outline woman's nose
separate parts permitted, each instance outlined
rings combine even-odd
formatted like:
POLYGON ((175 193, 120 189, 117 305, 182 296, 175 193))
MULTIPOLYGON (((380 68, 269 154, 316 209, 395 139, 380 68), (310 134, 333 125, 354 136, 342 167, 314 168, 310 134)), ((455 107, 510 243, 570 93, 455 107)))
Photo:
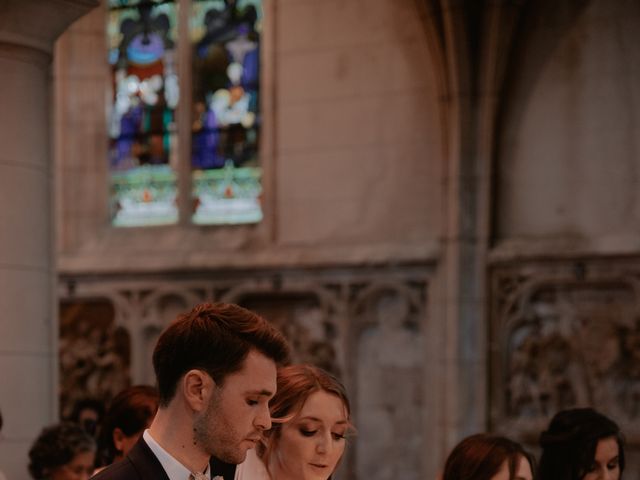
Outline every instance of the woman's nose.
POLYGON ((324 435, 320 435, 318 441, 318 442, 316 447, 318 452, 324 454, 329 452, 331 448, 331 438, 328 438, 330 437, 324 435))

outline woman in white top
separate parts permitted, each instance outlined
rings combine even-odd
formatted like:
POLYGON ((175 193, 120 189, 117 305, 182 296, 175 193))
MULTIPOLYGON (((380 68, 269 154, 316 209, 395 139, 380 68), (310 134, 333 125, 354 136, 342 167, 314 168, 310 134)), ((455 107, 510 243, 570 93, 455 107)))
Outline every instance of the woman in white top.
POLYGON ((265 432, 263 440, 254 451, 249 451, 247 458, 236 470, 236 480, 328 480, 334 472, 345 450, 347 433, 352 429, 350 418, 350 405, 343 385, 333 376, 320 368, 310 365, 294 365, 279 369, 276 394, 270 403, 270 408, 273 425, 271 430, 265 432))

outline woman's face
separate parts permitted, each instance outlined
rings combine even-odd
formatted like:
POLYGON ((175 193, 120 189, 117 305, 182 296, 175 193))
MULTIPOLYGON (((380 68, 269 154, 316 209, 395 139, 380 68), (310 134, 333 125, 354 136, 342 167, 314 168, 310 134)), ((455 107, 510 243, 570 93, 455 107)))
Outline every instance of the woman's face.
POLYGON ((93 474, 94 468, 94 461, 95 455, 93 451, 88 451, 76 454, 70 462, 52 470, 50 476, 50 480, 87 480, 93 474))
POLYGON ((592 465, 582 480, 619 480, 620 476, 619 453, 619 447, 616 437, 611 436, 600 440, 597 445, 594 460, 592 465))
POLYGON ((275 447, 269 459, 268 466, 273 478, 280 480, 326 480, 333 472, 345 449, 345 434, 348 428, 347 412, 341 399, 334 395, 323 391, 317 391, 310 395, 305 402, 299 414, 290 421, 282 425, 275 447))
MULTIPOLYGON (((533 480, 532 470, 528 460, 524 457, 520 456, 516 467, 514 479, 512 480, 533 480)), ((509 473, 509 467, 508 460, 505 460, 501 466, 499 471, 493 476, 492 476, 490 480, 510 480, 509 473)))

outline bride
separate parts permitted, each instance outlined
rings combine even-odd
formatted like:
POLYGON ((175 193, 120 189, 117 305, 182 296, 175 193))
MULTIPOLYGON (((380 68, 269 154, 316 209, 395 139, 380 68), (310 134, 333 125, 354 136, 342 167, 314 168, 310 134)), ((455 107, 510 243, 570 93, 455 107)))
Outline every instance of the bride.
POLYGON ((279 369, 276 394, 270 402, 270 409, 273 427, 264 433, 264 437, 254 450, 250 450, 244 463, 237 467, 235 480, 325 480, 330 479, 344 452, 346 445, 346 436, 352 429, 350 418, 350 405, 343 385, 333 376, 320 368, 310 365, 294 365, 279 369))

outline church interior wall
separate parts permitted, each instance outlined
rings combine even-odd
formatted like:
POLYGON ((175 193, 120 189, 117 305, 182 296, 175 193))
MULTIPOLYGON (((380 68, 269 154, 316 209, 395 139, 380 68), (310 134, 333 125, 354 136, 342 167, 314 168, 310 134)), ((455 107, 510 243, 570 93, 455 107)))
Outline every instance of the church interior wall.
POLYGON ((640 330, 637 319, 640 300, 635 280, 638 257, 638 202, 636 173, 639 165, 637 113, 639 108, 638 56, 633 47, 637 42, 640 13, 637 3, 596 1, 567 3, 559 6, 551 2, 530 2, 520 25, 506 85, 498 131, 493 235, 489 259, 489 316, 490 406, 489 423, 492 429, 516 436, 536 450, 537 436, 553 412, 574 406, 592 405, 625 425, 629 454, 629 476, 637 479, 639 439, 636 427, 638 411, 633 399, 640 381, 632 365, 637 364, 637 346, 631 344, 640 330))
POLYGON ((266 18, 265 85, 273 85, 273 97, 265 102, 265 117, 273 121, 263 129, 266 217, 259 226, 221 228, 175 227, 112 229, 108 222, 105 147, 105 115, 101 114, 108 91, 107 60, 94 54, 104 41, 104 10, 97 9, 78 22, 59 40, 55 72, 61 112, 57 118, 59 189, 59 263, 62 271, 105 271, 237 267, 348 263, 422 260, 436 252, 441 220, 442 151, 437 92, 424 33, 413 0, 398 2, 376 0, 362 12, 357 3, 265 2, 266 18))
POLYGON ((442 148, 440 144, 439 107, 432 65, 422 26, 414 1, 392 2, 376 0, 364 6, 357 2, 285 2, 278 5, 277 31, 277 133, 278 239, 284 244, 313 245, 338 242, 347 244, 396 243, 399 232, 405 244, 433 241, 438 236, 441 205, 441 168, 442 148))
POLYGON ((624 2, 593 1, 579 7, 560 9, 553 22, 545 21, 548 11, 542 2, 528 13, 521 32, 521 42, 513 68, 503 117, 499 151, 497 192, 498 200, 496 237, 498 244, 515 240, 554 243, 562 248, 615 253, 636 248, 639 213, 637 182, 639 142, 637 114, 639 108, 638 81, 640 66, 635 48, 640 35, 637 26, 640 10, 637 5, 624 2))
MULTIPOLYGON (((637 2, 627 0, 479 2, 473 8, 445 0, 266 0, 263 86, 265 90, 263 139, 265 219, 258 225, 222 227, 179 225, 143 228, 113 228, 109 222, 106 106, 111 94, 106 52, 104 4, 73 24, 57 42, 52 69, 56 248, 61 356, 59 361, 62 414, 74 394, 91 393, 109 397, 124 384, 154 381, 149 359, 158 334, 177 314, 202 301, 231 301, 253 308, 276 323, 292 342, 296 361, 312 361, 340 374, 352 396, 358 434, 348 452, 339 478, 382 480, 434 478, 448 450, 463 434, 485 429, 505 433, 535 448, 535 436, 555 409, 591 403, 629 426, 637 421, 639 309, 637 166, 638 160, 638 56, 634 50, 640 19, 637 2), (500 71, 505 61, 507 74, 503 85, 500 71), (88 369, 74 368, 79 358, 88 369), (499 21, 487 31, 490 17, 499 21)), ((34 389, 19 394, 26 399, 46 395, 59 380, 48 368, 57 343, 50 305, 44 300, 30 304, 23 321, 11 327, 11 340, 33 355, 34 389)), ((49 411, 6 426, 11 440, 0 445, 1 467, 10 472, 24 472, 17 459, 7 468, 5 458, 22 458, 36 426, 53 417, 49 411)), ((0 269, 0 305, 16 313, 26 309, 17 303, 20 290, 47 292, 46 279, 0 269)), ((0 234, 2 251, 14 256, 34 246, 47 265, 45 245, 0 234)), ((638 478, 639 433, 630 428, 630 478, 638 478)), ((12 372, 11 384, 19 384, 19 368, 8 354, 0 355, 0 372, 12 372)), ((0 191, 15 197, 25 191, 16 174, 0 191)), ((25 240, 45 230, 40 217, 31 218, 25 240)), ((2 413, 14 407, 3 398, 2 413)))
POLYGON ((430 300, 443 212, 443 154, 440 103, 429 48, 414 0, 373 0, 364 7, 359 2, 265 1, 265 31, 263 87, 273 94, 264 103, 266 124, 263 133, 266 216, 261 225, 222 227, 177 226, 117 229, 108 224, 104 101, 108 94, 108 71, 103 57, 95 57, 104 35, 104 9, 97 9, 72 26, 58 42, 54 73, 56 81, 56 157, 58 177, 58 253, 61 338, 61 408, 64 415, 75 398, 88 392, 106 399, 126 383, 152 383, 151 351, 160 331, 179 313, 202 301, 232 301, 256 310, 278 325, 292 342, 295 360, 317 363, 341 376, 352 393, 356 421, 363 426, 341 468, 343 477, 420 479, 430 475, 436 461, 423 455, 438 428, 432 428, 436 418, 423 412, 441 400, 436 391, 423 391, 431 371, 424 364, 428 342, 430 300), (394 439, 399 447, 383 472, 375 465, 394 439))

